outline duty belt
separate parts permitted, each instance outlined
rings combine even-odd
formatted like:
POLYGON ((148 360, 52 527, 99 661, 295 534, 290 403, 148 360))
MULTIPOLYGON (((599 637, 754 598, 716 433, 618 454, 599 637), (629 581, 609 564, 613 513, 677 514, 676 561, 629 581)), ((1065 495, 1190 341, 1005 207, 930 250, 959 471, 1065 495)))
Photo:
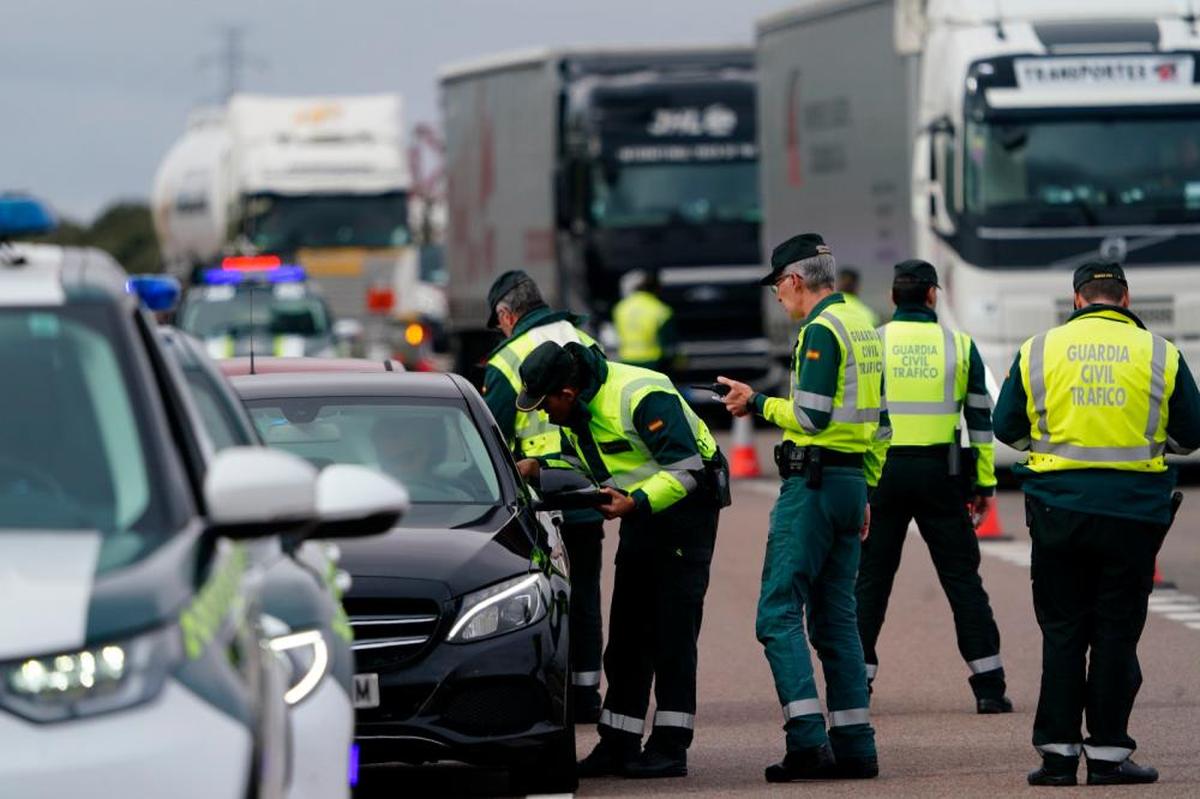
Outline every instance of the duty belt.
POLYGON ((894 456, 939 459, 944 460, 948 457, 950 444, 936 444, 934 445, 893 445, 887 448, 887 454, 889 458, 894 456))
POLYGON ((785 479, 795 476, 803 476, 807 478, 807 485, 811 488, 821 487, 823 469, 829 467, 838 467, 863 469, 864 459, 862 453, 847 453, 815 446, 801 447, 790 441, 785 441, 775 447, 774 456, 781 478, 785 479))

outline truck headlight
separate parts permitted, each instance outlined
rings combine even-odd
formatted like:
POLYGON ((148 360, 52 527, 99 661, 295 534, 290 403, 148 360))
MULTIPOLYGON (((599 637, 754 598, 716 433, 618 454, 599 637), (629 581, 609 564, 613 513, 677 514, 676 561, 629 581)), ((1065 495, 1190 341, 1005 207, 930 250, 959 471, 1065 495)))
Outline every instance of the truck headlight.
POLYGON ((537 622, 545 615, 550 589, 549 582, 545 576, 538 572, 513 578, 464 596, 461 610, 447 637, 449 643, 467 643, 521 629, 537 622))
POLYGON ((158 695, 170 671, 182 656, 182 646, 177 627, 167 627, 129 639, 79 650, 0 664, 0 705, 21 716, 37 722, 52 722, 84 717, 125 709, 150 701, 158 695))
POLYGON ((328 647, 320 630, 308 630, 275 637, 270 640, 270 648, 279 655, 289 668, 290 672, 284 697, 287 704, 295 705, 312 693, 326 673, 329 663, 328 647))

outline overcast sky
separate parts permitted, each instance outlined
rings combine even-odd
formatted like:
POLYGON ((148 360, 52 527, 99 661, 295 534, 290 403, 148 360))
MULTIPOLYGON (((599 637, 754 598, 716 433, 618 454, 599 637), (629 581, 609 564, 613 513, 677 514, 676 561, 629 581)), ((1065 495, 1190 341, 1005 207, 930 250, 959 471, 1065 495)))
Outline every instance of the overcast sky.
POLYGON ((68 215, 87 219, 116 198, 146 198, 158 160, 183 129, 189 108, 220 97, 221 71, 204 60, 220 52, 222 25, 244 27, 247 54, 263 63, 247 67, 242 84, 248 90, 284 93, 344 93, 398 91, 406 98, 410 121, 437 121, 435 75, 440 65, 499 51, 543 45, 751 42, 755 18, 795 4, 795 0, 341 0, 337 3, 302 0, 57 0, 5 3, 0 31, 0 190, 24 189, 35 193, 68 215))

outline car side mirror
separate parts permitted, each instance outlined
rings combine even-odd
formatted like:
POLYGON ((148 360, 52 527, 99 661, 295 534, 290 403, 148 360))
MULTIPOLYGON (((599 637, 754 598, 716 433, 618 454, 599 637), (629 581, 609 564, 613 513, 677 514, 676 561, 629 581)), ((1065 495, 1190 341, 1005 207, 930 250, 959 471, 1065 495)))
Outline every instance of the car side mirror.
POLYGON ((409 493, 399 482, 371 468, 350 464, 333 464, 322 470, 316 481, 316 505, 319 522, 307 537, 319 539, 376 535, 390 531, 410 507, 409 493))
POLYGON ((541 469, 537 487, 539 496, 534 509, 541 511, 563 511, 597 507, 609 503, 609 496, 598 488, 590 479, 578 472, 568 469, 541 469))
POLYGON ((247 539, 302 532, 317 522, 316 490, 317 470, 306 461, 289 453, 262 447, 233 447, 221 451, 212 462, 205 477, 203 490, 208 513, 210 535, 235 539, 247 539))

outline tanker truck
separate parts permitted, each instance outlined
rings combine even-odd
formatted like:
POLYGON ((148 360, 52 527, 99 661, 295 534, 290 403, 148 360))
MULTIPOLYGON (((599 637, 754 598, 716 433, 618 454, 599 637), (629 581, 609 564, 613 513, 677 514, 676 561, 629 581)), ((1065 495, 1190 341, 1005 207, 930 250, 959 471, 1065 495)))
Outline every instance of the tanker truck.
POLYGON ((193 111, 184 136, 168 151, 155 176, 152 204, 165 270, 194 282, 225 258, 272 257, 289 266, 299 266, 323 296, 335 318, 356 321, 374 343, 389 348, 395 335, 406 361, 418 355, 412 343, 427 344, 445 316, 444 293, 421 274, 421 263, 410 235, 407 204, 411 186, 399 96, 283 97, 242 94, 234 96, 225 107, 193 111))
POLYGON ((499 56, 443 69, 440 79, 448 181, 449 221, 447 243, 452 340, 460 370, 471 374, 492 345, 485 299, 489 284, 504 270, 523 268, 538 282, 549 303, 588 314, 605 344, 612 344, 610 314, 623 289, 649 270, 658 271, 664 300, 672 306, 682 359, 676 377, 692 375, 710 380, 718 373, 763 380, 769 366, 757 282, 761 273, 754 61, 749 47, 718 47, 537 50, 499 56))
MULTIPOLYGON (((802 229, 821 231, 842 264, 858 266, 865 279, 864 300, 888 312, 892 264, 916 256, 937 265, 941 279, 939 318, 973 336, 991 373, 993 393, 1024 339, 1064 321, 1072 311, 1071 273, 1085 261, 1102 256, 1123 262, 1131 285, 1133 309, 1151 329, 1175 342, 1192 364, 1200 362, 1200 99, 1196 5, 1188 0, 814 0, 757 22, 764 246, 770 247, 802 229)), ((768 302, 768 329, 774 356, 785 361, 794 345, 794 326, 768 302)), ((1017 453, 998 445, 997 460, 1012 463, 1017 453)))

